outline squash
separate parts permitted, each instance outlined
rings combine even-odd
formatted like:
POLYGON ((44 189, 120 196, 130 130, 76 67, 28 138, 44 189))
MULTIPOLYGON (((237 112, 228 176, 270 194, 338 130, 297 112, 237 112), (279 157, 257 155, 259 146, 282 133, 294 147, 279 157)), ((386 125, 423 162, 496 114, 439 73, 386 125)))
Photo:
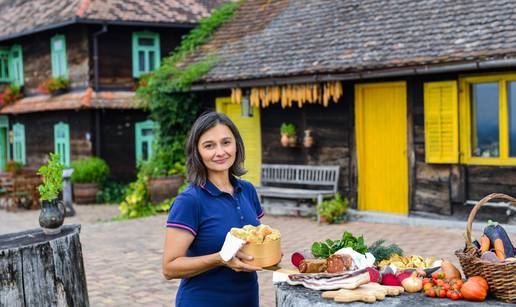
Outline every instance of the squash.
POLYGON ((484 288, 485 288, 487 292, 489 289, 489 287, 487 281, 483 277, 479 276, 475 276, 468 278, 468 281, 473 281, 478 283, 484 288))
POLYGON ((460 272, 453 264, 446 260, 443 260, 441 264, 441 269, 444 274, 446 279, 450 280, 455 279, 461 279, 461 274, 460 272))
POLYGON ((484 233, 490 240, 493 245, 496 239, 500 239, 502 241, 504 249, 504 254, 507 258, 515 256, 514 248, 510 239, 503 227, 496 222, 489 220, 488 222, 488 226, 484 228, 484 233))
MULTIPOLYGON (((460 290, 460 291, 466 300, 473 301, 484 301, 487 295, 487 290, 482 283, 477 280, 478 279, 473 279, 473 281, 470 277, 462 286, 460 290)), ((478 277, 480 276, 476 276, 474 277, 478 277)))

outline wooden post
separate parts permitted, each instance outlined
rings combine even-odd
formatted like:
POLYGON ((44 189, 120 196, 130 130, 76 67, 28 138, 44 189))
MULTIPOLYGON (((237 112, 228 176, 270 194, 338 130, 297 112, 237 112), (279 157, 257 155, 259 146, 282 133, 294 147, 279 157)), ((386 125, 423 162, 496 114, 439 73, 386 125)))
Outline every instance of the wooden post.
POLYGON ((60 234, 51 236, 44 235, 40 228, 17 233, 0 236, 0 306, 89 306, 85 274, 82 256, 81 244, 79 239, 80 225, 64 225, 60 234))

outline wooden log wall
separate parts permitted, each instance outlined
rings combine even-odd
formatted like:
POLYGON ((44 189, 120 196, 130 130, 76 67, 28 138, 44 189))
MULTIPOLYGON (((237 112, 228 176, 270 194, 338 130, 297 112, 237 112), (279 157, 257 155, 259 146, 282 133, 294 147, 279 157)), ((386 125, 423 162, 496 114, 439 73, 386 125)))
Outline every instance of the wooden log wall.
POLYGON ((100 157, 108 163, 111 171, 111 177, 123 181, 129 181, 135 179, 136 175, 135 129, 135 123, 147 120, 149 114, 140 110, 97 110, 100 114, 100 157))
POLYGON ((326 109, 321 105, 305 104, 302 108, 294 107, 282 109, 279 104, 274 104, 261 110, 262 144, 262 163, 322 165, 340 165, 339 191, 344 195, 349 197, 351 188, 350 169, 351 160, 350 143, 353 134, 351 106, 352 97, 351 93, 352 87, 344 87, 344 97, 336 104, 332 102, 326 109), (280 141, 280 127, 283 122, 292 123, 297 127, 298 146, 291 148, 282 147, 280 141), (305 129, 311 129, 315 142, 312 148, 304 148, 302 144, 305 129))
POLYGON ((135 88, 135 82, 132 72, 132 32, 149 31, 159 33, 160 37, 161 57, 165 57, 179 45, 182 36, 189 32, 184 29, 168 29, 150 28, 110 26, 107 32, 99 36, 99 64, 100 86, 106 88, 126 88, 131 89, 135 88))
POLYGON ((26 93, 31 94, 37 93, 37 88, 40 83, 51 77, 51 60, 50 41, 53 36, 57 34, 65 34, 67 53, 67 59, 68 75, 72 88, 84 88, 88 86, 89 82, 89 69, 90 65, 89 58, 89 52, 88 30, 86 25, 74 25, 62 28, 55 30, 37 33, 6 42, 3 44, 9 46, 16 44, 21 44, 23 51, 24 77, 25 89, 26 93))
POLYGON ((10 124, 12 125, 18 122, 25 125, 26 151, 27 166, 33 168, 37 168, 46 162, 49 153, 54 151, 54 125, 61 121, 70 125, 70 159, 72 161, 89 157, 93 155, 92 146, 93 142, 92 115, 91 111, 59 111, 57 112, 42 112, 16 115, 10 117, 10 124), (88 132, 91 136, 89 141, 86 136, 88 132))

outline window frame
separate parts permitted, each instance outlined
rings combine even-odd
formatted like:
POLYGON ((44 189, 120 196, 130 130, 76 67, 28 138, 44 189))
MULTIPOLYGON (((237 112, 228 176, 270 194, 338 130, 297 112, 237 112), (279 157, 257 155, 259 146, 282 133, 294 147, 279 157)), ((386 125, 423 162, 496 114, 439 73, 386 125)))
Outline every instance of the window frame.
POLYGON ((516 157, 509 157, 509 129, 508 98, 507 83, 510 81, 516 81, 516 73, 507 73, 503 74, 488 74, 472 76, 459 76, 460 92, 460 148, 460 161, 462 164, 483 165, 491 165, 512 166, 516 165, 516 157), (476 157, 472 155, 471 143, 473 139, 472 135, 473 129, 471 119, 472 112, 471 107, 471 85, 478 83, 488 83, 491 82, 498 82, 499 90, 499 153, 499 157, 476 157))
MULTIPOLYGON (((140 32, 132 32, 132 55, 133 77, 138 78, 157 69, 160 65, 161 58, 160 49, 160 34, 148 31, 142 31, 140 32), (147 61, 145 64, 145 70, 140 72, 139 67, 139 60, 138 53, 143 50, 146 54, 150 51, 154 51, 154 58, 155 66, 153 70, 148 69, 149 64, 147 61), (148 38, 154 40, 154 46, 140 46, 138 42, 139 38, 148 38)), ((148 56, 146 59, 148 60, 148 56)))
POLYGON ((11 56, 10 49, 3 48, 5 49, 0 49, 0 59, 3 54, 6 58, 6 60, 5 64, 7 68, 7 76, 3 76, 3 72, 4 68, 1 61, 0 62, 0 82, 11 82, 11 66, 10 68, 11 56))
POLYGON ((67 55, 66 41, 65 36, 61 34, 57 34, 51 38, 51 63, 52 77, 56 78, 61 77, 68 78, 67 55), (57 41, 62 41, 63 47, 63 52, 55 50, 54 43, 57 41), (58 71, 58 67, 60 67, 61 65, 64 72, 58 71), (60 62, 60 66, 58 64, 60 62))
POLYGON ((151 159, 154 154, 154 149, 153 147, 156 135, 157 126, 155 122, 150 119, 140 122, 135 123, 135 135, 136 163, 137 165, 142 162, 147 162, 151 159), (148 160, 143 160, 143 145, 142 147, 144 141, 149 141, 148 154, 148 160), (147 136, 143 136, 142 131, 145 129, 153 129, 153 136, 151 137, 147 136))
POLYGON ((26 165, 26 146, 25 129, 25 125, 20 123, 17 123, 13 125, 13 160, 14 160, 25 165, 26 165), (18 153, 17 147, 17 143, 20 143, 20 152, 18 153), (18 139, 16 130, 19 130, 20 134, 20 135, 19 139, 18 139))
POLYGON ((24 84, 24 73, 23 68, 24 70, 23 59, 23 50, 21 46, 19 45, 13 45, 10 50, 9 64, 10 68, 9 73, 10 71, 10 80, 14 83, 19 86, 23 86, 24 84), (15 67, 19 65, 19 76, 14 75, 16 71, 15 67), (20 55, 16 58, 15 59, 14 54, 17 50, 18 54, 20 55))
POLYGON ((59 145, 63 145, 64 149, 64 155, 60 155, 60 160, 63 165, 68 166, 70 165, 70 131, 69 124, 62 122, 60 122, 54 125, 54 151, 55 153, 59 153, 59 145), (58 139, 57 135, 62 129, 65 133, 65 137, 62 139, 58 139))

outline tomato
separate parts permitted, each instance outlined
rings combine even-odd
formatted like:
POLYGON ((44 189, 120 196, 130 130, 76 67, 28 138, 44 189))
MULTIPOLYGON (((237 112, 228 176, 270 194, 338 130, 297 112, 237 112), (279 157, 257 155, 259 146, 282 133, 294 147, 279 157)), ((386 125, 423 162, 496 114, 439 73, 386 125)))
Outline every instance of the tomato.
POLYGON ((463 281, 459 279, 460 280, 456 280, 453 287, 456 289, 460 290, 464 282, 463 281))
POLYGON ((422 283, 423 286, 431 282, 430 278, 423 278, 422 283))
POLYGON ((445 290, 450 290, 451 286, 449 285, 451 284, 445 283, 444 282, 443 287, 445 290))
POLYGON ((430 288, 432 288, 432 284, 430 283, 428 283, 424 285, 423 288, 425 292, 430 288))
POLYGON ((452 294, 454 291, 450 290, 447 290, 446 292, 446 296, 447 298, 451 298, 452 294))
POLYGON ((435 288, 431 287, 425 291, 426 295, 430 297, 435 297, 435 293, 436 294, 434 289, 435 288))
POLYGON ((435 280, 439 278, 438 275, 439 277, 439 273, 437 272, 435 272, 431 274, 431 277, 435 280))
POLYGON ((444 282, 442 279, 438 279, 436 282, 436 285, 440 287, 443 287, 445 283, 444 282))
POLYGON ((453 300, 457 300, 461 299, 460 295, 461 294, 455 291, 453 291, 453 293, 451 295, 451 299, 453 300))
POLYGON ((439 291, 439 297, 442 298, 446 297, 446 290, 442 289, 439 291))

